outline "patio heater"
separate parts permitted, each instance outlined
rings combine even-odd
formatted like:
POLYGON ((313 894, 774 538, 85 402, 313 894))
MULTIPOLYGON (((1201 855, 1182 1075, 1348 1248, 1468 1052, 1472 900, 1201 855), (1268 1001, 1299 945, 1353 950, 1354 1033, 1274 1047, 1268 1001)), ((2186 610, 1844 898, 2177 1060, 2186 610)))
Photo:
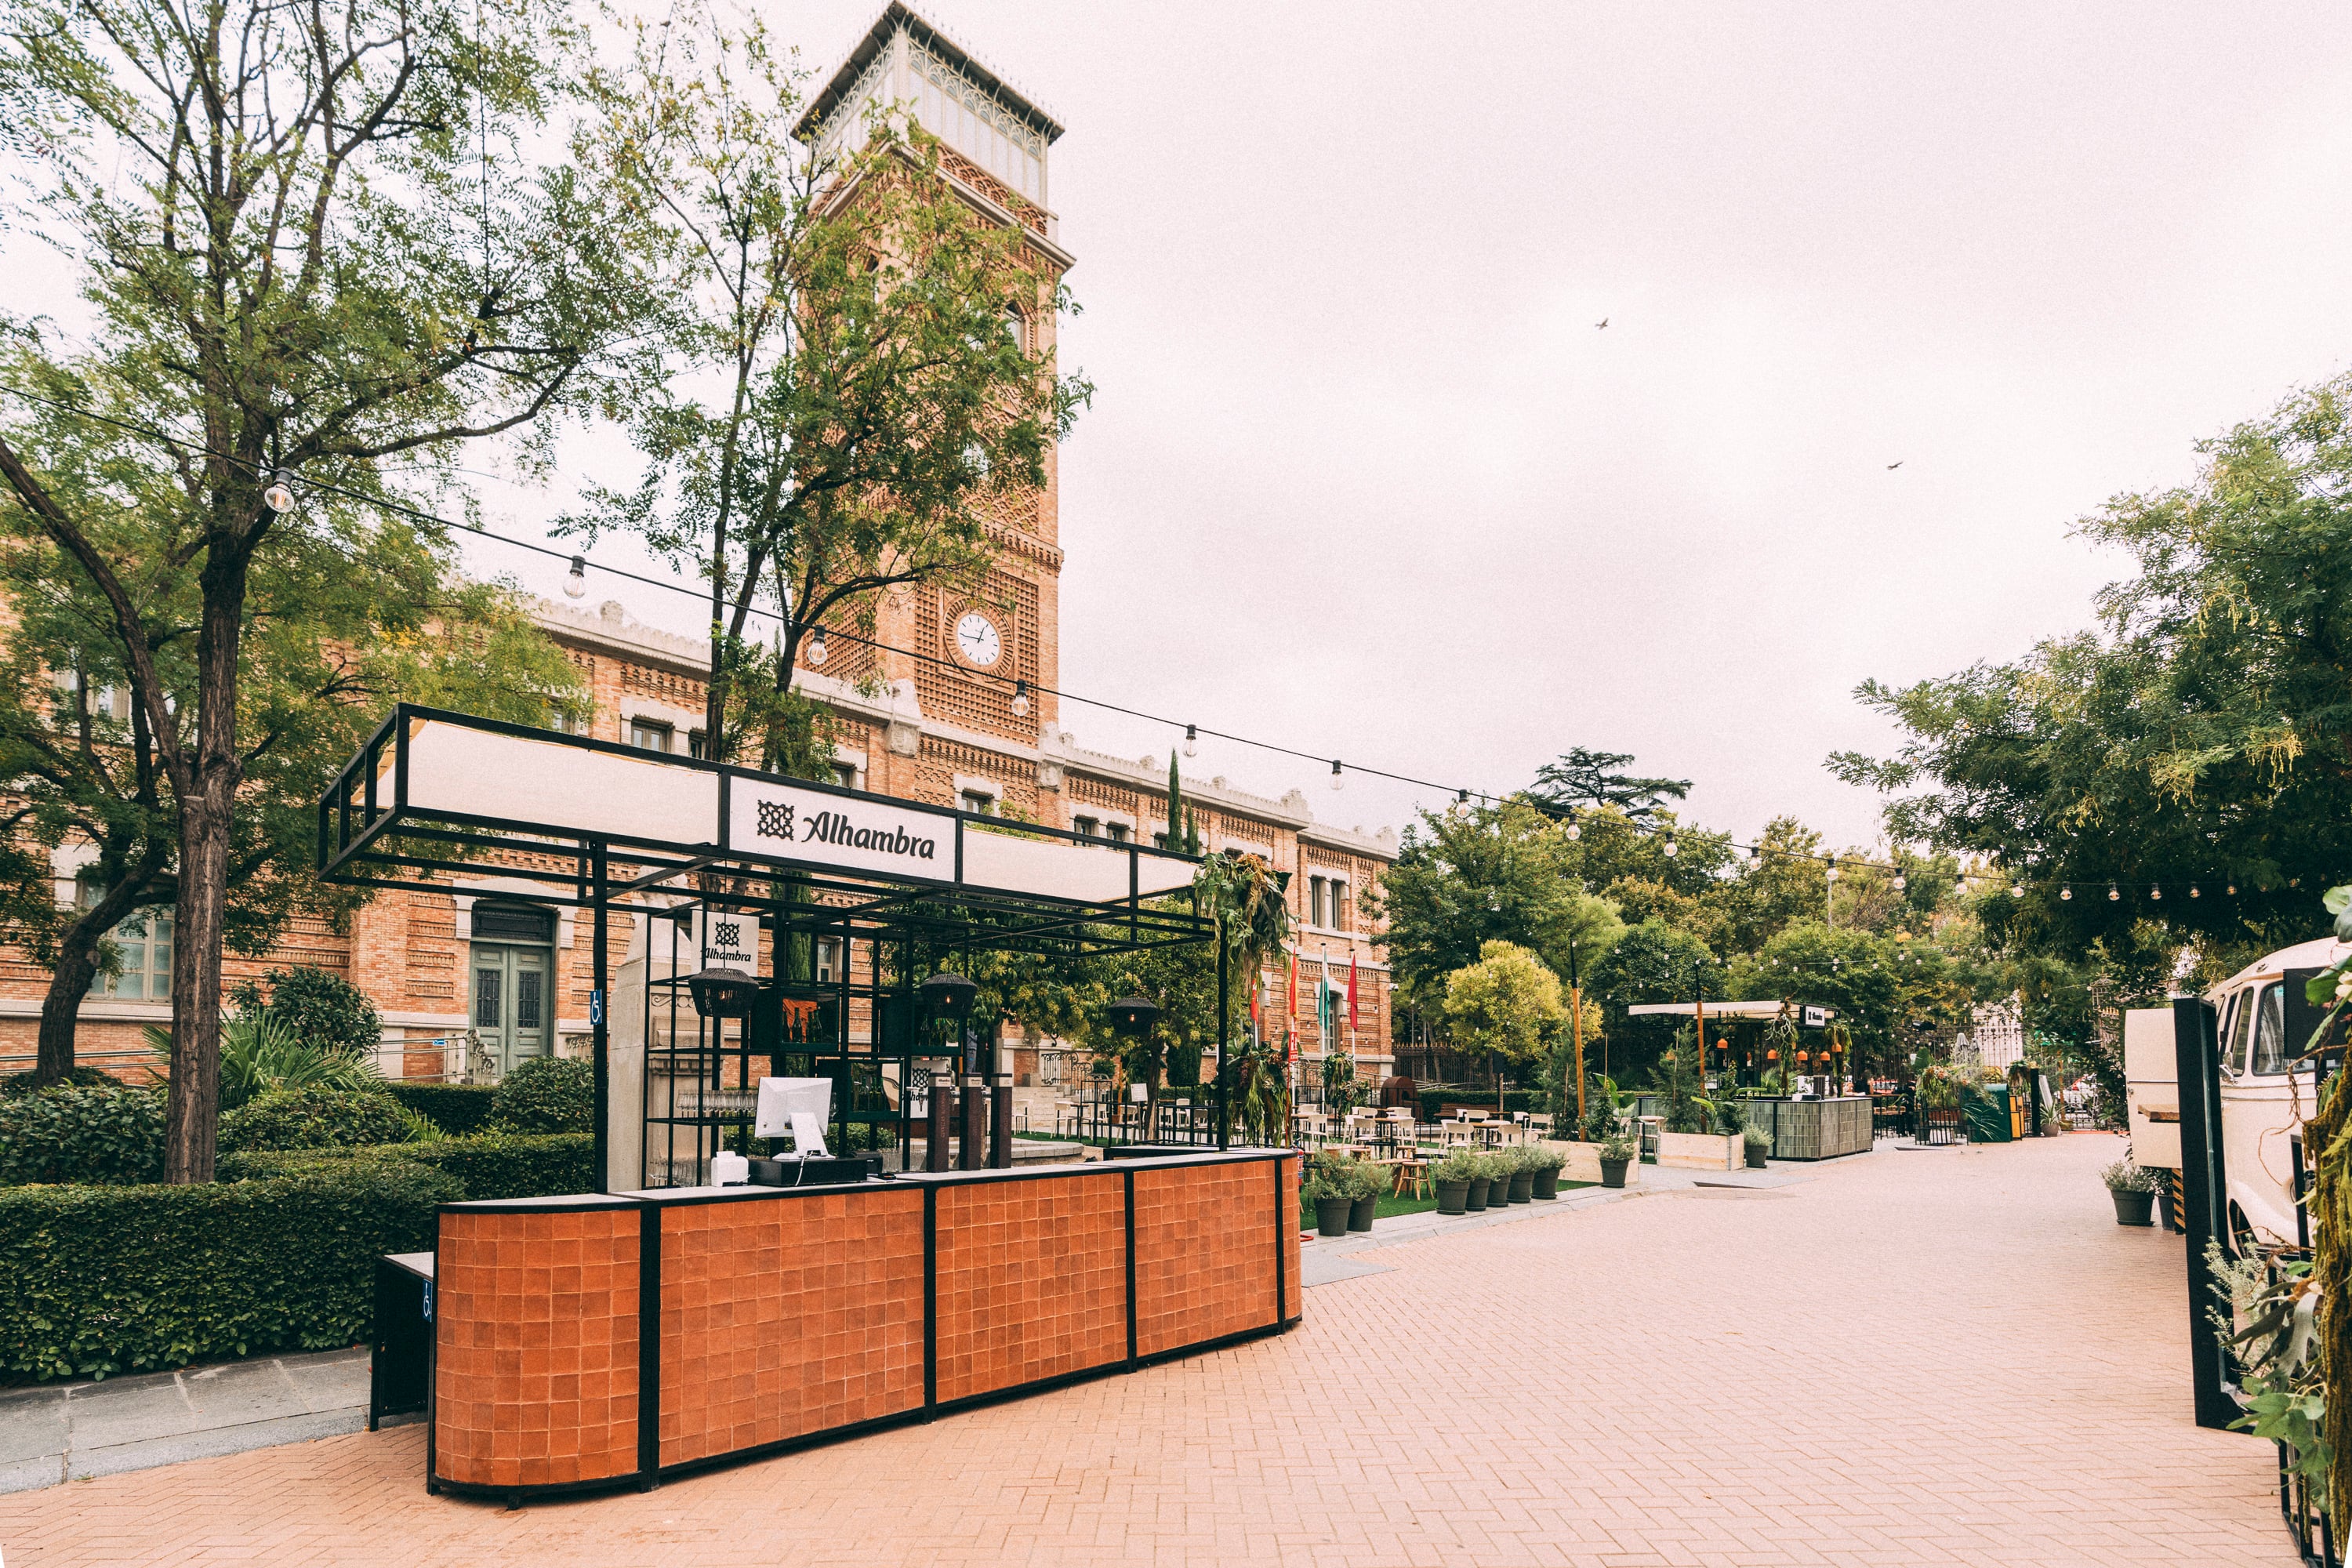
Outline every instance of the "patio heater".
POLYGON ((958 1067, 965 1069, 962 1098, 963 1120, 961 1166, 966 1169, 979 1169, 981 1097, 975 1092, 982 1081, 970 1071, 965 1026, 978 992, 977 984, 961 974, 943 971, 926 979, 918 987, 919 1000, 929 1016, 952 1021, 957 1042, 944 1073, 935 1067, 931 1075, 925 1169, 934 1172, 948 1171, 950 1139, 955 1135, 956 1080, 958 1067))

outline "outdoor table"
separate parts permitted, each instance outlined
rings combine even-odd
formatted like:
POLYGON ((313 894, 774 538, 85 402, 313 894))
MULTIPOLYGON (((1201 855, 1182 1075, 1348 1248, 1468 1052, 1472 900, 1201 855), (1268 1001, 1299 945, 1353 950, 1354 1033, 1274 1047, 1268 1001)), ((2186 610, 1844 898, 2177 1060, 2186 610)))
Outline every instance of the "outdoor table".
POLYGON ((1238 1149, 1024 1168, 926 1173, 821 1187, 688 1188, 444 1205, 435 1258, 426 1489, 505 1499, 657 1480, 711 1466, 805 1446, 1286 1331, 1300 1320, 1297 1152, 1238 1149))

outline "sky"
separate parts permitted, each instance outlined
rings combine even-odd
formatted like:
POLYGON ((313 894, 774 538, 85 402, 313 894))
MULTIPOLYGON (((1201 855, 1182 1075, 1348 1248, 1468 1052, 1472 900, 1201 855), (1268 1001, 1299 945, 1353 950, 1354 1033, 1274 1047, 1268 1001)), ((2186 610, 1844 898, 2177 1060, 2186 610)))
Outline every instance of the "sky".
MULTIPOLYGON (((2347 366, 2352 331, 2352 33, 2331 6, 1677 5, 1129 4, 927 0, 918 8, 1068 127, 1051 153, 1052 197, 1083 314, 1063 324, 1060 360, 1099 389, 1062 454, 1062 685, 1070 691, 1447 784, 1444 795, 1352 775, 1338 795, 1317 766, 1209 741, 1192 768, 1272 795, 1300 785, 1321 820, 1378 829, 1465 788, 1506 791, 1571 745, 1634 753, 1638 771, 1692 778, 1691 816, 1744 837, 1792 812, 1843 847, 1877 839, 1879 801, 1824 771, 1832 751, 1886 752, 1897 739, 1853 689, 1941 676, 2091 624, 2093 594, 2126 567, 2069 532, 2109 497, 2190 479, 2196 442, 2347 366)), ((762 9, 821 79, 879 13, 877 0, 818 0, 762 9)), ((1061 722, 1084 746, 1165 759, 1170 730, 1070 704, 1061 722)), ((625 482, 635 470, 609 443, 570 443, 566 477, 625 482)), ((487 493, 490 518, 526 528, 561 509, 561 494, 487 493)), ((639 587, 615 595, 639 617, 691 631, 691 603, 639 587)), ((478 561, 551 595, 562 570, 485 549, 478 561)))

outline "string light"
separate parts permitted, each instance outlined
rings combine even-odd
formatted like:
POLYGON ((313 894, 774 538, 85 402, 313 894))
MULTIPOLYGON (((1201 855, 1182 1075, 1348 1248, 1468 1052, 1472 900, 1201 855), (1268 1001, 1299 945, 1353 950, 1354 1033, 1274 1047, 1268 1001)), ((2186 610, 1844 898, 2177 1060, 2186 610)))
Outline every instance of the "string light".
POLYGON ((1012 711, 1017 716, 1025 716, 1030 710, 1029 687, 1025 679, 1016 680, 1015 689, 1011 704, 1012 711))
POLYGON ((2161 885, 2153 885, 2151 889, 2150 897, 2152 900, 2160 900, 2162 897, 2161 885))
POLYGON ((1188 758, 1197 756, 1197 727, 1188 723, 1183 746, 1183 754, 1188 758))
POLYGON ((1336 792, 1344 789, 1344 779, 1341 762, 1334 758, 1330 765, 1330 788, 1336 792))
POLYGON ((1662 847, 1662 852, 1667 858, 1676 858, 1678 852, 1675 841, 1670 836, 1664 841, 1662 847))
POLYGON ((583 596, 586 591, 585 564, 584 557, 574 555, 570 558, 569 570, 562 584, 562 591, 567 597, 576 600, 583 596))
POLYGON ((820 626, 814 632, 809 644, 806 656, 812 667, 821 667, 826 660, 828 652, 824 629, 820 626))
POLYGON ((263 492, 263 502, 274 512, 282 515, 291 510, 296 500, 292 485, 293 476, 289 470, 281 468, 275 471, 268 485, 263 492))
POLYGON ((2060 897, 2062 900, 2071 900, 2073 894, 2071 887, 2061 887, 2060 897))
POLYGON ((2111 883, 2108 891, 2107 896, 2110 901, 2119 900, 2120 897, 2119 889, 2115 884, 2111 883))
POLYGON ((2189 889, 2189 897, 2193 900, 2198 899, 2201 897, 2200 891, 2198 886, 2192 882, 2189 889))

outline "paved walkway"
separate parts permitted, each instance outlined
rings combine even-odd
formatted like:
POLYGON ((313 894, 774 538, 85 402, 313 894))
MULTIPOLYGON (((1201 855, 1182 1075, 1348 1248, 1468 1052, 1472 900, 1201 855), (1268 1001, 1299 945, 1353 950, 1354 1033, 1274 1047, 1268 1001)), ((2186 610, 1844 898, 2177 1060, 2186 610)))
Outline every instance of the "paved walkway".
POLYGON ((1373 1249, 1381 1271, 1316 1288, 1294 1334, 857 1441, 618 1495, 523 1509, 425 1496, 421 1429, 362 1433, 0 1498, 0 1549, 9 1568, 100 1563, 672 1564, 1127 1563, 1722 1565, 2293 1563, 2264 1445, 2190 1425, 2179 1237, 2116 1227, 2095 1170, 2117 1152, 2108 1138, 2079 1137, 1990 1148, 1861 1156, 1775 1190, 1694 1189, 1543 1214, 1373 1249))

